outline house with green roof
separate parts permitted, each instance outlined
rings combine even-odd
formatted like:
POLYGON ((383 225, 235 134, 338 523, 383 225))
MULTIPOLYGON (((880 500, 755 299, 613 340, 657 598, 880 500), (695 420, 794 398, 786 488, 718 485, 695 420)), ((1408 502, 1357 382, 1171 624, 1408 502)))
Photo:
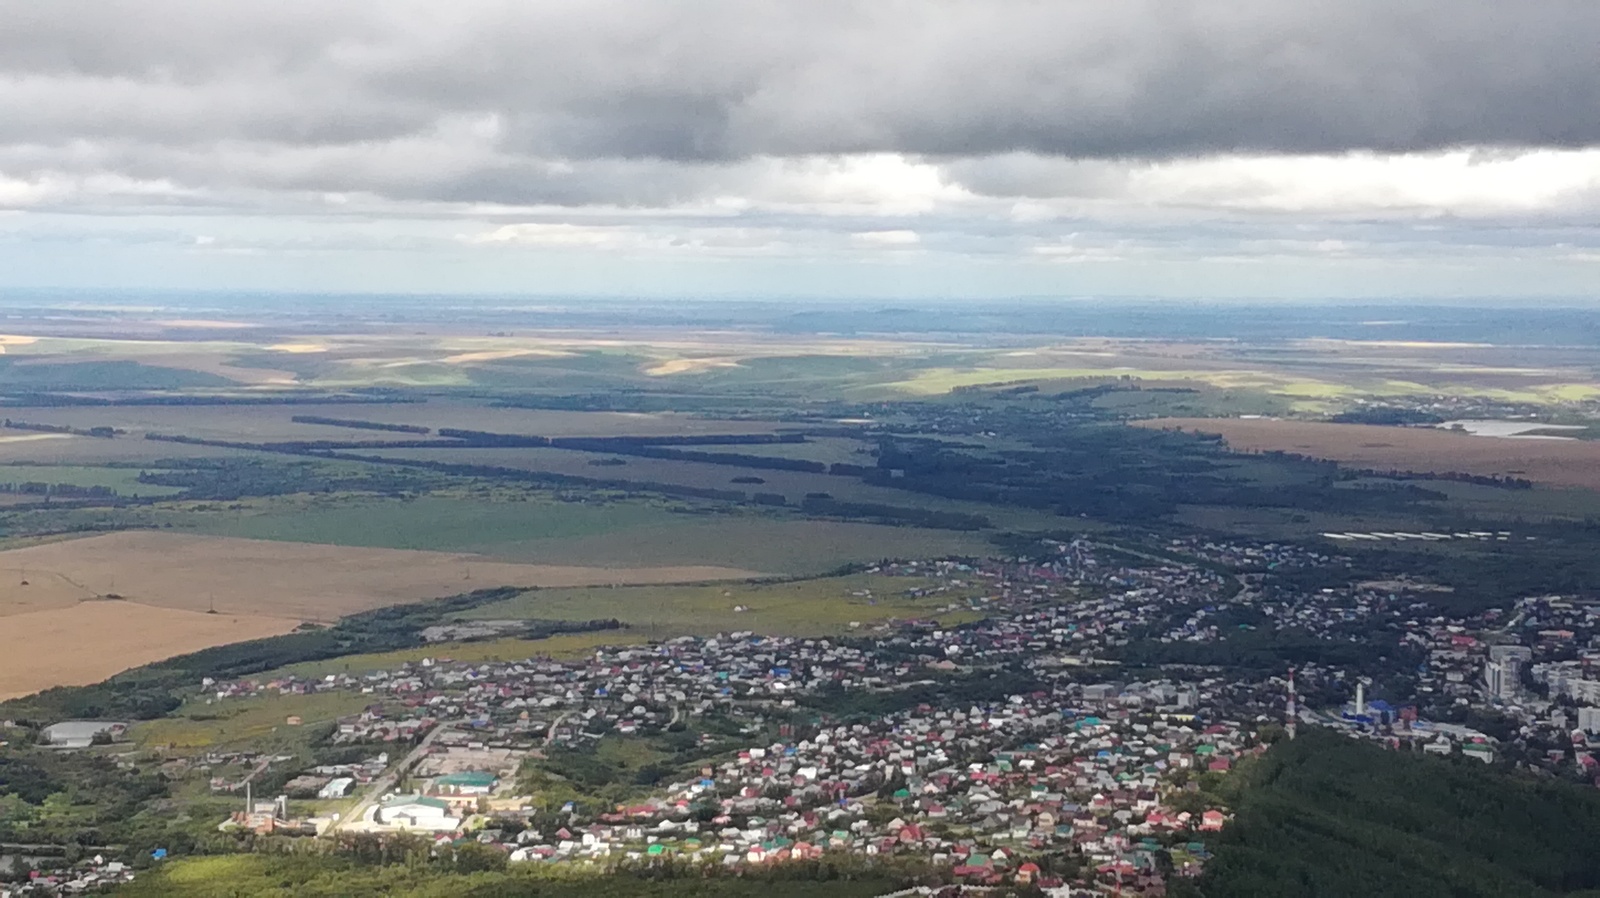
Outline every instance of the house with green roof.
POLYGON ((490 773, 478 771, 468 771, 437 777, 432 780, 429 794, 437 796, 477 796, 490 794, 498 783, 497 777, 490 773))

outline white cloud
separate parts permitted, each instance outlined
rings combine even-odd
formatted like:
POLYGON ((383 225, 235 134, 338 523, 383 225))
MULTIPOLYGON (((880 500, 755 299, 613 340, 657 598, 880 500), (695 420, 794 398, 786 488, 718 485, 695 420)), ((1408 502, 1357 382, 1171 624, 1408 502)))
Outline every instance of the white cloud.
POLYGON ((1226 155, 1156 162, 1067 160, 1013 155, 968 159, 948 166, 948 177, 975 193, 1008 200, 1011 217, 1022 222, 1089 214, 1128 216, 1204 214, 1238 217, 1259 213, 1319 216, 1371 216, 1412 219, 1541 214, 1592 214, 1600 211, 1600 150, 1542 150, 1490 156, 1466 149, 1439 153, 1282 156, 1226 155))
POLYGON ((598 227, 559 223, 553 224, 526 223, 500 226, 489 232, 465 237, 466 242, 481 244, 513 244, 546 247, 598 249, 640 248, 651 245, 651 241, 632 229, 620 227, 598 227))
POLYGON ((851 235, 854 240, 866 245, 886 247, 906 247, 915 246, 921 242, 920 236, 916 231, 903 229, 856 232, 851 235))

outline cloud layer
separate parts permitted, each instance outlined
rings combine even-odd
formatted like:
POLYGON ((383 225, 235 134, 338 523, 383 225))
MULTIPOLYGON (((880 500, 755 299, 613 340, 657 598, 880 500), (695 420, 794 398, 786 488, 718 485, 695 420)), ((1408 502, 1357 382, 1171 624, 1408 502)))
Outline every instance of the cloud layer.
MULTIPOLYGON (((1408 248, 1443 259, 1447 246, 1505 246, 1495 228, 1526 227, 1543 254, 1593 254, 1600 188, 1600 3, 1552 0, 1531 9, 1495 0, 1231 0, 1084 2, 969 0, 582 2, 340 2, 209 3, 198 0, 55 0, 10 7, 0 30, 0 209, 79 216, 80 231, 113 234, 110 215, 211 216, 245 242, 265 240, 246 220, 273 217, 362 224, 338 233, 381 244, 387 220, 392 238, 500 250, 532 247, 601 253, 820 254, 956 255, 1045 261, 1127 259, 1143 251, 1188 260, 1276 251, 1392 257, 1408 248)), ((11 218, 0 226, 13 242, 73 228, 11 218)), ((183 240, 221 252, 231 241, 208 233, 183 240)))

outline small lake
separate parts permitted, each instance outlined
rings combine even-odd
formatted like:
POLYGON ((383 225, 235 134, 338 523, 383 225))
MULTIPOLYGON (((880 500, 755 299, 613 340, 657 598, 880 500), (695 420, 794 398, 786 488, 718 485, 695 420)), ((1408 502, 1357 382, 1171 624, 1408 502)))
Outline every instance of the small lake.
POLYGON ((1576 438, 1536 432, 1543 431, 1576 430, 1580 431, 1588 428, 1581 425, 1556 425, 1533 421, 1492 420, 1484 419, 1465 419, 1445 422, 1436 426, 1442 429, 1453 429, 1457 427, 1475 436, 1524 439, 1571 440, 1576 438))

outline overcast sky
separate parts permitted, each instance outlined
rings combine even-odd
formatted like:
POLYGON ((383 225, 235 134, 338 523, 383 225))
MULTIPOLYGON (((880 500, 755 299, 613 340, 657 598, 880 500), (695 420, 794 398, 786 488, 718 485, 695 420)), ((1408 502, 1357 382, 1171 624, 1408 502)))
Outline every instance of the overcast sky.
POLYGON ((1600 296, 1600 3, 1593 0, 1162 0, 856 0, 433 1, 220 3, 215 0, 0 0, 0 286, 639 294, 896 296, 1129 295, 1281 297, 1600 296))

